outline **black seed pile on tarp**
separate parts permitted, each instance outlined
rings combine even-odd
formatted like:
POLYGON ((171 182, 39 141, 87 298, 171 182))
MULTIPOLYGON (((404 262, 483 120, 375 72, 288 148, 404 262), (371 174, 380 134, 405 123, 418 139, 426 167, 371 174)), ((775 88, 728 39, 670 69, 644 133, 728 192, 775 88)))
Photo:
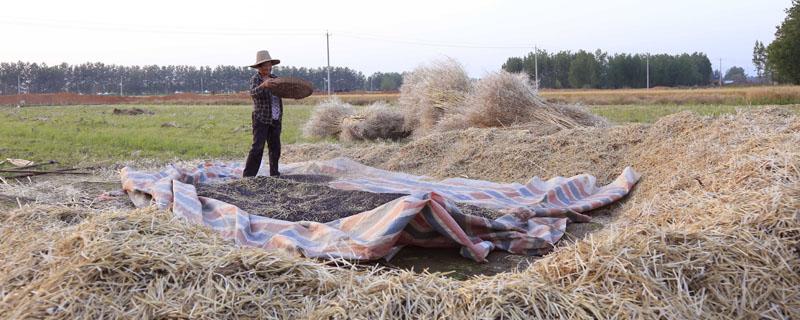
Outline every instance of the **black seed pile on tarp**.
MULTIPOLYGON (((406 195, 404 194, 372 193, 370 192, 341 190, 328 187, 327 183, 333 180, 332 177, 320 175, 285 175, 278 178, 260 176, 251 178, 244 178, 221 184, 202 185, 197 188, 197 195, 217 199, 235 205, 249 213, 289 221, 308 221, 327 222, 373 209, 381 205, 406 195)), ((502 215, 491 210, 468 205, 459 204, 462 213, 494 218, 502 215)))

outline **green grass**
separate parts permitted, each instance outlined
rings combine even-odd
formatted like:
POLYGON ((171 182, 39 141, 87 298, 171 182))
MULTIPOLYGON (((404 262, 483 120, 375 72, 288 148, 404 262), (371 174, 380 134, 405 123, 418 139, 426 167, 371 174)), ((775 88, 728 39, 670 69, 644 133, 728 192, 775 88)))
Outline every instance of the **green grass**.
MULTIPOLYGON (((158 159, 185 159, 231 157, 245 157, 251 142, 251 106, 56 106, 58 107, 0 108, 0 158, 22 158, 36 161, 55 160, 67 164, 108 160, 114 161, 139 158, 158 159), (155 112, 155 115, 112 115, 114 107, 126 109, 137 107, 155 112), (166 123, 174 122, 178 127, 161 127, 166 123)), ((302 124, 309 118, 312 106, 285 106, 282 143, 304 142, 301 133, 302 124)))
MULTIPOLYGON (((245 158, 251 141, 250 106, 187 106, 183 105, 133 106, 118 106, 69 106, 14 108, 0 108, 0 160, 7 158, 21 158, 36 161, 56 160, 64 164, 93 163, 100 161, 117 161, 141 158, 159 160, 211 158, 245 158), (155 115, 112 115, 114 107, 126 109, 137 107, 155 112, 155 115), (179 127, 161 127, 166 123, 174 122, 179 127)), ((651 123, 663 116, 685 110, 689 110, 704 115, 718 115, 752 107, 708 105, 611 105, 590 107, 592 111, 609 119, 615 123, 642 122, 651 123)), ((313 142, 302 137, 301 128, 309 117, 313 107, 306 105, 286 105, 282 136, 283 144, 313 142)), ((787 106, 800 113, 800 105, 787 106)))
MULTIPOLYGON (((606 105, 602 106, 593 106, 589 109, 594 113, 605 117, 613 122, 618 124, 635 122, 640 123, 652 123, 664 116, 684 111, 691 111, 701 115, 718 116, 724 114, 730 114, 734 113, 738 110, 745 110, 763 107, 761 106, 741 106, 719 105, 606 105)), ((800 113, 800 105, 781 106, 787 108, 797 113, 800 113)))

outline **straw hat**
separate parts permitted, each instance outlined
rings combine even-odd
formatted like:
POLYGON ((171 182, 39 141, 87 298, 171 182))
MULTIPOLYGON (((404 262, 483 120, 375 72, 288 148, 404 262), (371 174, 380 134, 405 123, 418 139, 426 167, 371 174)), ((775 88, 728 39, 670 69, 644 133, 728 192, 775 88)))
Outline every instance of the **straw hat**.
POLYGON ((267 50, 257 51, 256 61, 257 62, 249 67, 253 68, 257 68, 257 66, 265 62, 272 62, 272 65, 276 65, 280 63, 280 59, 272 59, 268 51, 267 50))

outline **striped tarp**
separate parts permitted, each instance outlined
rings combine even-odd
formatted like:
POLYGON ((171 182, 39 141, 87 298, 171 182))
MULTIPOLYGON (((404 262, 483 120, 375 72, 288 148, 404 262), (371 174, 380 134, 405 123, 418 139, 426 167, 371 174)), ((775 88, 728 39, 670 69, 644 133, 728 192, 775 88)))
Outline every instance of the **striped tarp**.
POLYGON ((205 225, 238 244, 285 251, 311 257, 369 260, 391 257, 406 244, 424 247, 458 247, 463 256, 482 262, 491 250, 499 249, 518 254, 534 255, 549 252, 564 233, 568 220, 587 220, 582 213, 615 201, 627 194, 640 177, 629 167, 612 183, 603 187, 595 187, 595 178, 589 175, 580 175, 570 178, 555 178, 545 181, 535 177, 525 184, 504 184, 458 178, 436 181, 426 177, 382 170, 366 166, 345 158, 299 163, 282 166, 282 174, 323 174, 337 177, 330 185, 335 188, 376 192, 404 193, 408 195, 369 211, 326 223, 304 221, 292 222, 273 219, 246 212, 235 206, 218 200, 197 196, 195 185, 240 178, 242 171, 242 164, 207 162, 193 168, 170 167, 159 173, 139 172, 127 167, 121 171, 123 188, 137 206, 155 205, 163 209, 171 209, 176 216, 194 223, 205 225), (462 214, 456 206, 455 201, 499 210, 508 214, 495 220, 462 214))

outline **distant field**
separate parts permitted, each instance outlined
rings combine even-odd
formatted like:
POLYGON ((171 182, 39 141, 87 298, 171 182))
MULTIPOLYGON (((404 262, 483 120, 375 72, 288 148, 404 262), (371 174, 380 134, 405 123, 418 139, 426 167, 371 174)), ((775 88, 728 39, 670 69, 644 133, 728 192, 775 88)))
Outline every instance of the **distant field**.
POLYGON ((743 105, 775 105, 800 104, 800 86, 762 86, 760 87, 736 87, 685 89, 664 88, 644 89, 590 90, 543 90, 539 93, 548 100, 567 103, 581 103, 587 105, 668 105, 672 104, 685 105, 699 104, 736 106, 743 105))
MULTIPOLYGON (((6 108, 0 109, 0 158, 22 158, 39 161, 46 160, 55 160, 65 163, 71 163, 142 158, 159 159, 181 158, 185 159, 246 156, 251 140, 251 106, 144 106, 117 105, 113 106, 89 106, 6 108), (156 113, 152 115, 112 115, 113 108, 130 109, 137 107, 156 113)), ((310 114, 311 106, 287 106, 281 139, 285 143, 295 143, 304 141, 301 136, 301 127, 310 114)))
MULTIPOLYGON (((32 94, 10 95, 0 95, 0 106, 46 106, 69 105, 116 105, 120 104, 169 105, 251 105, 252 101, 248 93, 222 94, 203 94, 185 93, 169 95, 141 96, 85 95, 73 93, 57 93, 53 94, 32 94)), ((365 105, 378 101, 394 102, 398 99, 399 94, 395 92, 373 92, 369 93, 361 92, 359 93, 337 93, 335 96, 345 102, 356 105, 365 105)), ((303 105, 316 104, 329 98, 326 94, 315 94, 304 99, 297 100, 285 99, 283 103, 293 105, 303 105)))
MULTIPOLYGON (((664 116, 684 111, 691 111, 701 115, 715 116, 734 113, 738 110, 744 110, 764 107, 762 106, 742 106, 720 105, 610 105, 606 106, 593 106, 589 109, 594 113, 605 117, 614 123, 619 124, 635 122, 640 123, 652 123, 664 116)), ((787 105, 782 107, 792 110, 796 113, 800 113, 800 103, 793 105, 787 105)))
MULTIPOLYGON (((749 105, 777 105, 800 104, 800 86, 763 86, 759 87, 736 87, 681 89, 666 88, 642 89, 594 90, 543 90, 539 93, 548 100, 565 103, 580 103, 586 105, 728 105, 732 106, 749 105)), ((133 96, 129 97, 81 95, 66 93, 57 94, 40 94, 0 96, 0 106, 33 105, 72 105, 153 104, 176 105, 248 105, 252 103, 250 98, 246 93, 212 95, 206 94, 181 94, 158 96, 133 96)), ((364 105, 377 101, 396 102, 400 96, 397 92, 361 92, 357 93, 337 93, 336 96, 346 102, 356 105, 364 105)), ((296 105, 313 105, 329 97, 324 94, 316 94, 301 100, 286 99, 285 103, 296 105)))
MULTIPOLYGON (((55 160, 65 163, 93 162, 106 160, 115 161, 143 158, 151 159, 244 158, 251 142, 250 105, 211 106, 163 105, 107 105, 103 106, 60 106, 13 108, 0 108, 0 158, 22 158, 36 161, 55 160), (136 107, 151 111, 154 115, 115 115, 111 112, 114 108, 131 109, 136 107)), ((639 122, 653 122, 662 116, 686 110, 690 110, 705 115, 716 115, 735 112, 739 108, 756 108, 744 106, 707 105, 611 105, 590 107, 592 111, 605 117, 616 123, 639 122)), ((292 105, 286 107, 283 129, 282 140, 284 144, 310 142, 302 137, 301 127, 309 118, 313 105, 292 105)), ((786 106, 800 113, 800 105, 786 106)))

